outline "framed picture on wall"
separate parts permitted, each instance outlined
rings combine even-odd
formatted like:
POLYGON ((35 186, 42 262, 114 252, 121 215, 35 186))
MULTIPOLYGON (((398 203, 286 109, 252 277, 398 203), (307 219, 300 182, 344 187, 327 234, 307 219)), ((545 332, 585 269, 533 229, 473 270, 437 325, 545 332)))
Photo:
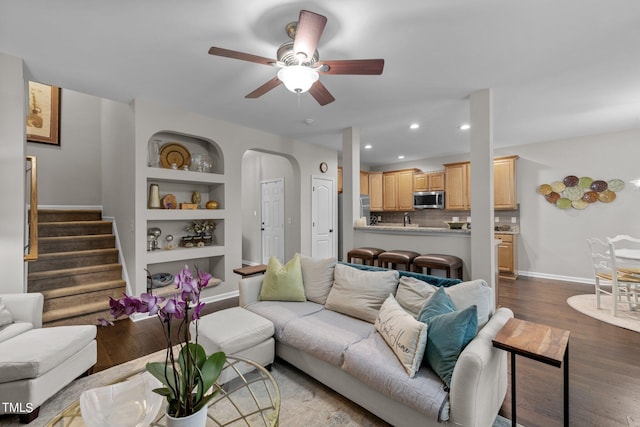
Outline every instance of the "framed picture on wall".
POLYGON ((27 141, 43 143, 55 145, 60 145, 59 131, 60 113, 60 88, 36 82, 29 81, 29 113, 26 119, 26 125, 27 141))

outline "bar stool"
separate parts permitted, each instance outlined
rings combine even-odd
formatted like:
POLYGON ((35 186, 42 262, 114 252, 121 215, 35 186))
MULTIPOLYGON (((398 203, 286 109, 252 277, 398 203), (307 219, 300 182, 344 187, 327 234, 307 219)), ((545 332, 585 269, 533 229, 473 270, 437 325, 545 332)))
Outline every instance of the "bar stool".
POLYGON ((393 268, 394 264, 397 270, 399 265, 404 265, 406 271, 411 271, 411 266, 413 261, 416 257, 421 255, 417 252, 406 250, 392 250, 381 253, 378 257, 378 262, 380 267, 387 268, 393 268))
POLYGON ((426 274, 431 274, 431 270, 433 269, 446 270, 446 278, 451 278, 451 269, 457 269, 457 277, 462 280, 463 276, 463 263, 461 258, 452 255, 438 254, 424 254, 416 257, 413 261, 414 271, 421 273, 423 272, 423 268, 426 268, 426 274))
POLYGON ((373 266, 379 255, 384 252, 384 249, 377 248, 371 247, 362 247, 360 248, 355 248, 349 251, 347 255, 347 262, 352 263, 352 259, 358 259, 362 261, 362 264, 367 265, 373 266))

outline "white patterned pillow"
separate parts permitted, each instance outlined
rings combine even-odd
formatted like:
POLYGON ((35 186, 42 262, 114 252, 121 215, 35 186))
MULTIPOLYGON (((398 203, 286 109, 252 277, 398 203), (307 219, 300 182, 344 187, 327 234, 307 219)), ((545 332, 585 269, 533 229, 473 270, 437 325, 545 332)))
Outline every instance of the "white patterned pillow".
POLYGON ((13 323, 13 318, 11 313, 2 302, 0 298, 0 326, 2 326, 13 323))
POLYGON ((427 325, 415 319, 400 306, 391 293, 380 308, 375 324, 375 327, 395 354, 398 359, 411 378, 413 378, 420 367, 424 354, 427 340, 427 325))

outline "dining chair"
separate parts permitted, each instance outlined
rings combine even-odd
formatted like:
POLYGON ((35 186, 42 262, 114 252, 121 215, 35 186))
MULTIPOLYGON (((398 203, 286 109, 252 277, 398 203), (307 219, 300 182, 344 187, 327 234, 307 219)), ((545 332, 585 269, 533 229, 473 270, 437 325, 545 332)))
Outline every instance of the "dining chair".
POLYGON ((615 248, 613 243, 608 240, 606 241, 596 238, 588 238, 587 241, 590 247, 594 274, 596 299, 596 308, 601 309, 601 294, 603 293, 612 296, 612 312, 613 316, 617 316, 618 310, 618 304, 622 301, 622 297, 626 296, 630 309, 633 307, 631 300, 630 290, 637 290, 636 284, 640 282, 640 278, 635 282, 631 282, 632 276, 628 273, 623 273, 618 271, 616 264, 615 248))
POLYGON ((610 246, 610 251, 614 256, 618 274, 618 281, 622 283, 626 290, 627 296, 631 311, 638 308, 638 297, 640 293, 640 239, 625 235, 618 235, 612 238, 606 238, 610 246))

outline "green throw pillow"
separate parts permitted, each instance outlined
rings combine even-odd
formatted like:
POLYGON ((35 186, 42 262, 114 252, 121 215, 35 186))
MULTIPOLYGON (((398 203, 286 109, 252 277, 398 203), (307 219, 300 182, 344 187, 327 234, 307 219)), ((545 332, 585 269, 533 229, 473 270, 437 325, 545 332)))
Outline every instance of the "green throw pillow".
POLYGON ((303 283, 301 266, 299 255, 297 254, 283 267, 278 259, 272 256, 269 260, 260 292, 260 300, 297 301, 306 301, 303 283))
POLYGON ((448 387, 450 387, 452 374, 460 354, 469 342, 474 338, 477 333, 477 306, 473 305, 463 310, 437 315, 429 319, 427 323, 428 327, 427 342, 425 358, 431 367, 438 375, 448 387))

